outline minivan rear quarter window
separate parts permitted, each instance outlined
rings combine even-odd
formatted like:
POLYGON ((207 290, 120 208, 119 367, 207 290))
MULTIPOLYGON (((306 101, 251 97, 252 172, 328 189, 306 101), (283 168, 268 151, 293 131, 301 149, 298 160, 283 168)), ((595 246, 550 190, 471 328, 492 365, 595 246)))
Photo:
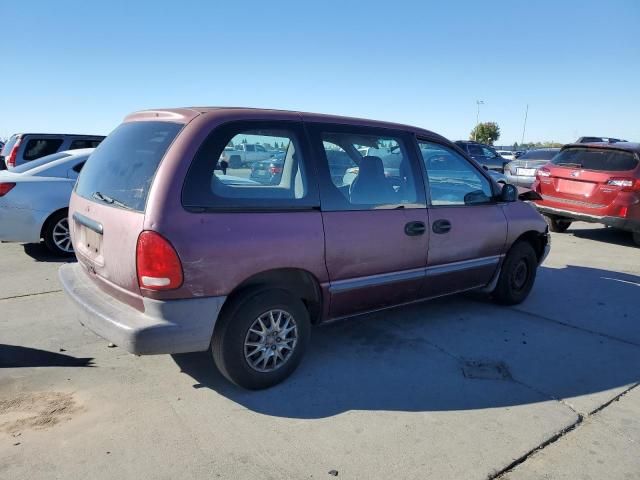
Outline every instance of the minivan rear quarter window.
POLYGON ((307 165, 310 156, 305 145, 302 125, 295 122, 279 121, 231 122, 218 127, 212 131, 200 147, 192 163, 183 185, 182 204, 188 210, 198 211, 221 210, 305 210, 317 207, 319 203, 317 188, 314 183, 309 181, 307 165), (240 152, 227 150, 230 146, 235 149, 244 144, 247 151, 256 157, 247 156, 245 161, 251 164, 251 168, 221 168, 221 161, 228 161, 231 166, 233 157, 240 152))
POLYGON ((144 211, 149 190, 158 167, 161 160, 183 125, 170 122, 150 121, 148 122, 133 122, 121 124, 96 148, 82 170, 76 186, 76 193, 84 198, 109 204, 117 207, 140 211, 144 211))
POLYGON ((638 165, 638 159, 634 153, 625 151, 603 148, 571 148, 561 151, 551 162, 553 165, 575 167, 595 171, 627 171, 634 170, 638 165))

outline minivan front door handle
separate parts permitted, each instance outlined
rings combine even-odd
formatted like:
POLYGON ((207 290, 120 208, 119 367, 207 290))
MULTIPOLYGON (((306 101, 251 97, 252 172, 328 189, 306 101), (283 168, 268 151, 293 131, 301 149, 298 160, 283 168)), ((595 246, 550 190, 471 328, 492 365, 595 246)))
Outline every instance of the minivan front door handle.
POLYGON ((413 221, 405 224, 405 234, 409 236, 416 236, 423 235, 426 231, 426 227, 424 222, 418 221, 413 221))
POLYGON ((451 225, 450 221, 443 219, 439 220, 435 220, 433 224, 432 227, 433 232, 437 234, 442 234, 446 233, 450 231, 452 226, 451 225))

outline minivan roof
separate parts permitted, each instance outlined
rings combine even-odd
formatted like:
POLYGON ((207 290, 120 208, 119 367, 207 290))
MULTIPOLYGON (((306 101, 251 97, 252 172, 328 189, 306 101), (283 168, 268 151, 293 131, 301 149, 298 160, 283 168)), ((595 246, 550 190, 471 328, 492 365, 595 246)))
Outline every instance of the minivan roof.
POLYGON ((409 125, 397 123, 352 117, 296 111, 242 107, 193 107, 158 109, 138 111, 126 116, 124 122, 130 121, 159 120, 187 123, 197 116, 202 115, 213 115, 223 117, 228 116, 267 119, 275 120, 298 115, 302 121, 313 122, 347 124, 353 124, 378 128, 400 129, 413 132, 417 134, 428 135, 445 139, 444 137, 429 130, 409 125))

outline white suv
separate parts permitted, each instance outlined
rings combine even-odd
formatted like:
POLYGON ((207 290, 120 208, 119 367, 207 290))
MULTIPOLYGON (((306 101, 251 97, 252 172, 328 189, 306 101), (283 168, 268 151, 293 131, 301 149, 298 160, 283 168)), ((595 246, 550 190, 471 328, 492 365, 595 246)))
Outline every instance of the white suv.
POLYGON ((23 133, 12 135, 4 146, 0 152, 0 170, 11 169, 30 161, 62 151, 89 148, 95 148, 106 137, 97 135, 48 134, 23 133))

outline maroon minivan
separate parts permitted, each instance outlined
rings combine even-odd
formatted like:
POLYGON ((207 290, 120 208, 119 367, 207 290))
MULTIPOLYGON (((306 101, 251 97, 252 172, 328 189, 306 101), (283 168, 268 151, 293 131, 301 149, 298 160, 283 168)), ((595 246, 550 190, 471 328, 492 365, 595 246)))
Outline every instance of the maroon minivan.
POLYGON ((178 353, 211 350, 216 366, 230 381, 247 388, 266 388, 283 380, 296 368, 309 342, 311 326, 326 321, 469 290, 483 290, 503 305, 523 302, 533 286, 537 268, 549 251, 547 224, 530 204, 519 200, 515 186, 496 184, 486 171, 445 138, 420 128, 383 122, 297 112, 232 108, 186 108, 137 112, 129 116, 96 149, 82 171, 70 201, 69 216, 74 247, 79 263, 62 266, 59 275, 65 291, 79 308, 80 322, 101 336, 135 354, 178 353), (241 144, 261 145, 281 167, 265 182, 250 178, 251 168, 220 168, 224 150, 241 144))

